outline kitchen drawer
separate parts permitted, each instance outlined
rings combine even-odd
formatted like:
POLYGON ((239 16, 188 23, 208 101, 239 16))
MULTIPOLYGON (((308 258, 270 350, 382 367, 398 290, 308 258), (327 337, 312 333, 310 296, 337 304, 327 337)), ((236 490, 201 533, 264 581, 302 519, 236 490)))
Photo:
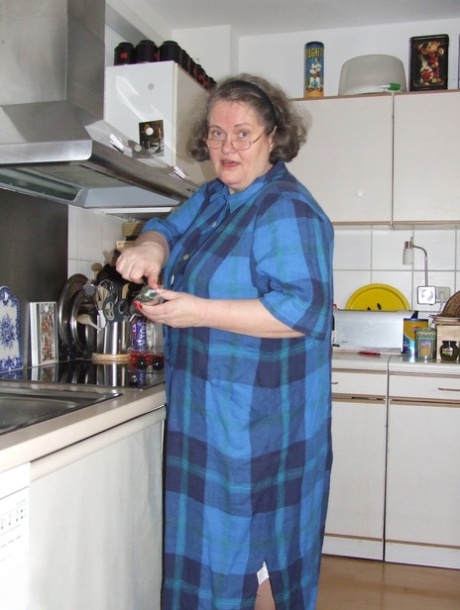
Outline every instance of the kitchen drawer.
POLYGON ((425 401, 429 400, 442 401, 453 401, 457 402, 460 408, 460 367, 458 367, 458 374, 454 376, 426 375, 419 375, 415 374, 407 375, 390 374, 389 385, 389 395, 390 399, 399 398, 404 398, 425 401))
POLYGON ((332 392, 334 396, 343 395, 350 397, 355 397, 364 396, 368 397, 377 396, 387 396, 387 372, 383 371, 379 372, 375 371, 367 373, 360 372, 356 373, 352 371, 332 371, 332 392))

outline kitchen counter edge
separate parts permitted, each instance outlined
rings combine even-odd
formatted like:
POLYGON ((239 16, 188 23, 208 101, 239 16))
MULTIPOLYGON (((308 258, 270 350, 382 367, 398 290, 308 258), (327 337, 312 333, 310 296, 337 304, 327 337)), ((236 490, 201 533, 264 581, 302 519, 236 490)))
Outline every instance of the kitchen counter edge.
POLYGON ((126 389, 119 390, 120 394, 113 398, 60 416, 55 418, 4 434, 0 438, 0 472, 37 460, 79 442, 154 411, 160 421, 164 420, 166 415, 165 403, 166 399, 164 382, 146 390, 126 389))

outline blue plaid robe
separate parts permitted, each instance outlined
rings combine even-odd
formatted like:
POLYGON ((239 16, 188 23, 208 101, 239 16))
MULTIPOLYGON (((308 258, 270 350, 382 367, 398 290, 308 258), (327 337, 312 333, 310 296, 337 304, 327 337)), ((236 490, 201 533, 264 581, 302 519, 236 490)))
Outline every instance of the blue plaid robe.
POLYGON ((164 329, 168 403, 166 447, 165 538, 163 610, 227 610, 254 609, 258 573, 265 560, 267 564, 278 610, 314 610, 331 468, 330 395, 333 231, 328 219, 307 190, 279 163, 242 192, 230 195, 227 188, 217 180, 204 185, 183 206, 163 220, 150 220, 143 230, 159 230, 170 243, 171 253, 164 272, 165 286, 206 298, 220 299, 259 299, 276 318, 306 335, 302 338, 262 339, 208 328, 164 329))

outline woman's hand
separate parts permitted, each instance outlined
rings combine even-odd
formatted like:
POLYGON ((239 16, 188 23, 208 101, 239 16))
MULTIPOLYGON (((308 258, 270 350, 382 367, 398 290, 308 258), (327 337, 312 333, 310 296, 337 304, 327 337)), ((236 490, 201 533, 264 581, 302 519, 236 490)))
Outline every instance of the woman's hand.
POLYGON ((198 327, 207 327, 262 338, 291 338, 303 336, 300 332, 293 330, 275 318, 262 304, 258 299, 229 300, 225 299, 211 299, 199 297, 190 294, 159 288, 158 295, 165 301, 160 304, 139 303, 139 312, 152 321, 175 328, 198 327))
POLYGON ((165 301, 159 304, 140 303, 138 311, 153 322, 164 324, 176 328, 181 328, 199 326, 204 326, 203 313, 207 300, 185 293, 159 288, 158 295, 165 301))
POLYGON ((146 231, 147 232, 138 237, 133 247, 123 251, 116 263, 116 269, 125 279, 139 284, 143 282, 143 278, 147 279, 148 286, 157 287, 160 274, 163 266, 169 254, 169 248, 167 242, 159 233, 146 231))

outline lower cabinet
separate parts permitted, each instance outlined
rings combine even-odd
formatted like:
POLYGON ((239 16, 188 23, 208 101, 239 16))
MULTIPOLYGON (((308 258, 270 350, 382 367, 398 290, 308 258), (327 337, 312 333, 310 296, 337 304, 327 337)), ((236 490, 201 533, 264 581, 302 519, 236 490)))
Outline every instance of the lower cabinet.
POLYGON ((381 373, 358 373, 350 372, 333 372, 332 438, 333 442, 333 462, 329 502, 323 551, 328 554, 383 560, 384 548, 384 505, 386 449, 386 420, 387 416, 386 397, 386 371, 381 373))
POLYGON ((396 379, 401 389, 416 388, 419 398, 403 396, 395 389, 390 377, 389 426, 388 445, 385 560, 392 562, 426 565, 460 569, 460 471, 460 379, 442 379, 434 377, 396 379), (437 399, 430 397, 429 384, 437 391, 437 399))
POLYGON ((29 573, 28 610, 135 610, 160 608, 160 594, 162 574, 162 449, 164 409, 158 409, 75 444, 31 463, 31 479, 29 491, 29 573))
POLYGON ((382 371, 333 371, 333 397, 332 420, 333 460, 330 496, 323 551, 327 554, 382 560, 389 562, 460 569, 460 376, 457 371, 458 365, 453 365, 452 374, 416 371, 407 374, 382 371))

